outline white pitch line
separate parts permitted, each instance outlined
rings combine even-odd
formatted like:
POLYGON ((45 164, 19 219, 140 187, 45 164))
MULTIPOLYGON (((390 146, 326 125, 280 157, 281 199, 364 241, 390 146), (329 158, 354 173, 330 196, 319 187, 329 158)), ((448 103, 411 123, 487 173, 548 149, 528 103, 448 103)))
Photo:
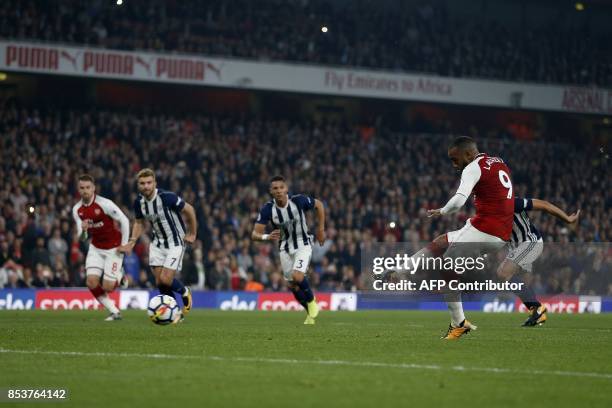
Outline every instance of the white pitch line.
POLYGON ((13 354, 31 354, 88 357, 118 357, 127 358, 193 360, 202 360, 236 362, 248 362, 278 364, 307 364, 332 366, 388 368, 464 372, 478 372, 502 374, 545 375, 555 376, 599 378, 612 380, 612 373, 583 372, 577 371, 549 370, 527 370, 506 368, 459 366, 443 366, 435 364, 395 363, 337 360, 305 360, 274 358, 246 357, 226 357, 206 355, 182 355, 160 354, 120 353, 65 351, 25 350, 15 350, 0 348, 0 353, 13 354))

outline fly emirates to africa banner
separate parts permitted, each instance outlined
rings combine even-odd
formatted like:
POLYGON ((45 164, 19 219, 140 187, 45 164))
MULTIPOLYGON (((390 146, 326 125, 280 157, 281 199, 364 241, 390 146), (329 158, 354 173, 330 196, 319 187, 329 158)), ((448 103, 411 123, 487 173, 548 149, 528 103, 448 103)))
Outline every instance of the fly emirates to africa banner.
POLYGON ((286 63, 275 63, 168 53, 130 52, 105 49, 22 42, 0 41, 0 71, 38 73, 72 76, 172 83, 260 90, 270 90, 345 96, 475 105, 484 106, 575 112, 606 115, 612 113, 612 90, 608 89, 544 85, 497 81, 449 78, 436 76, 286 63))

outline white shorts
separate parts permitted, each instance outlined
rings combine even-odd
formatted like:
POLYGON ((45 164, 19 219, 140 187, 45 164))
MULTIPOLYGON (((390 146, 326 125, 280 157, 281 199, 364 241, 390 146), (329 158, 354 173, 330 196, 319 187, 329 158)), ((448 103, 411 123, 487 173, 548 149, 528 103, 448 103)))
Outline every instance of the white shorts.
POLYGON ((533 268, 533 262, 542 254, 544 244, 541 238, 535 242, 522 242, 517 247, 510 250, 505 258, 511 261, 527 272, 531 272, 533 268))
POLYGON ((172 246, 168 249, 164 248, 158 248, 155 244, 150 244, 149 249, 149 265, 152 267, 161 267, 177 271, 180 271, 182 267, 182 261, 185 249, 183 246, 172 246))
POLYGON ((99 277, 104 274, 104 280, 112 280, 119 281, 122 276, 122 264, 124 255, 117 252, 117 248, 105 249, 100 249, 90 244, 85 264, 86 268, 86 275, 98 276, 99 277))
POLYGON ((285 251, 280 251, 280 260, 284 278, 288 281, 293 281, 292 275, 293 271, 298 271, 304 273, 306 273, 308 269, 312 254, 312 246, 305 246, 299 248, 297 251, 291 254, 285 251))
POLYGON ((466 223, 460 230, 448 232, 447 236, 449 247, 444 256, 474 256, 497 252, 503 248, 508 243, 500 238, 481 231, 474 227, 468 219, 466 223))

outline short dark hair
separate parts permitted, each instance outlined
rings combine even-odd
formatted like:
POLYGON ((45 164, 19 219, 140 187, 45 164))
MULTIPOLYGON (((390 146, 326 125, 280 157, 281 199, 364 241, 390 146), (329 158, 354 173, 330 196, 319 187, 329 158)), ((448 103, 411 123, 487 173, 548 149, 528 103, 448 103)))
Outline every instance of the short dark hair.
POLYGON ((79 181, 88 181, 95 184, 95 181, 93 177, 89 174, 85 173, 86 174, 81 174, 78 178, 79 181))
POLYGON ((454 148, 458 148, 462 150, 464 150, 471 147, 477 148, 477 146, 476 142, 473 138, 466 136, 459 136, 452 141, 449 147, 449 149, 454 148))
POLYGON ((152 177, 155 181, 155 172, 150 168, 142 168, 137 174, 136 178, 137 180, 141 178, 150 177, 152 177))
POLYGON ((270 185, 271 184, 276 181, 279 181, 286 182, 284 177, 280 175, 275 175, 277 176, 272 177, 270 181, 270 185))

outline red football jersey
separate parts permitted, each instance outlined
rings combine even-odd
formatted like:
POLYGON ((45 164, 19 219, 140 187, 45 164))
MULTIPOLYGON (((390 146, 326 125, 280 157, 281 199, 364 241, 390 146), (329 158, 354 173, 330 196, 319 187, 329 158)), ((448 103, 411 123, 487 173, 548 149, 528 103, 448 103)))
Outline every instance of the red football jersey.
POLYGON ((86 206, 81 199, 72 209, 74 219, 77 224, 78 233, 80 236, 82 229, 82 223, 87 222, 91 224, 88 229, 88 234, 92 239, 92 245, 100 249, 109 249, 117 247, 128 240, 129 228, 129 221, 116 204, 106 198, 95 195, 92 203, 86 206), (114 220, 117 220, 121 225, 121 231, 115 224, 114 220))
POLYGON ((474 195, 474 203, 476 210, 476 215, 470 219, 473 226, 481 231, 498 237, 506 241, 510 239, 512 230, 514 210, 514 195, 512 182, 510 176, 510 170, 501 158, 488 156, 481 152, 473 162, 468 165, 466 169, 471 166, 470 173, 480 175, 472 191, 474 195))

